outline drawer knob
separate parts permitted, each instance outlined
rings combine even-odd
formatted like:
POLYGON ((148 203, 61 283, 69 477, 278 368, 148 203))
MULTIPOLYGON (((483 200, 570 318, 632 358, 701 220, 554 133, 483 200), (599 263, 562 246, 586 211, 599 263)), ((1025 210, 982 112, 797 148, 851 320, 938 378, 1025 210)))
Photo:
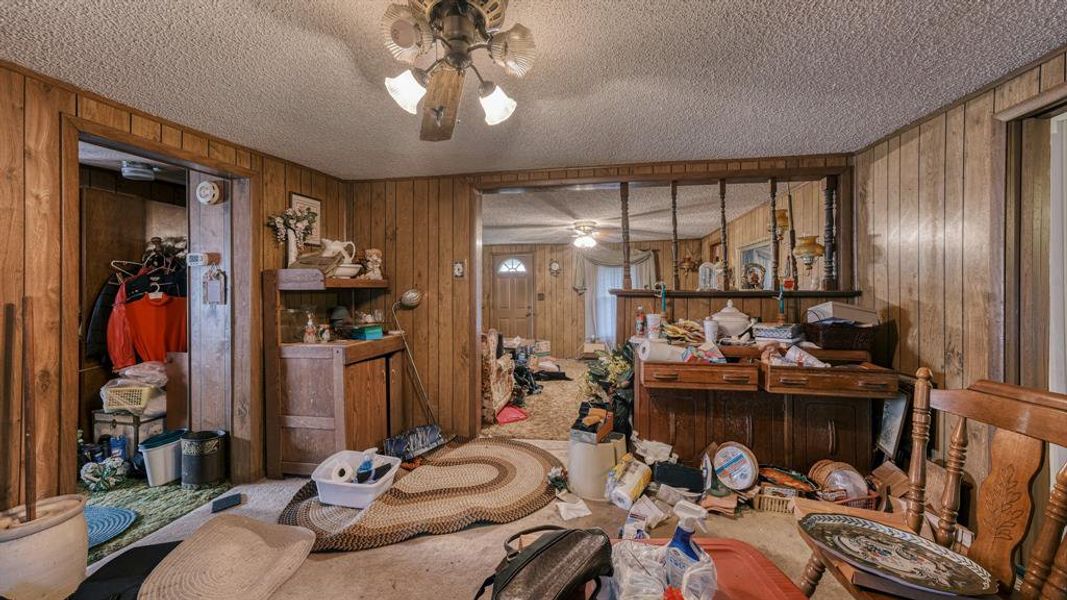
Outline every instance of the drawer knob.
POLYGON ((750 381, 749 377, 745 375, 733 375, 727 374, 722 376, 723 381, 727 382, 746 383, 750 381))
POLYGON ((809 382, 807 378, 793 378, 781 377, 779 379, 779 383, 785 385, 805 385, 809 382))
POLYGON ((658 372, 653 374, 653 378, 657 380, 666 381, 673 381, 678 379, 678 373, 664 373, 658 372))

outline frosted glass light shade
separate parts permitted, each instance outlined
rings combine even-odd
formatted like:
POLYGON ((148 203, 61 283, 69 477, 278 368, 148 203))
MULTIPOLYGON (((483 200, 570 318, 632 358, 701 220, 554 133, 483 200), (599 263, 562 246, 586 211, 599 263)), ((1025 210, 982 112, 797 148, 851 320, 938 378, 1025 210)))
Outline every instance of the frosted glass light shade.
POLYGON ((418 81, 412 70, 408 69, 396 77, 385 79, 385 86, 390 95, 399 106, 411 114, 417 114, 417 105, 426 93, 426 87, 418 81))
POLYGON ((582 235, 574 239, 573 244, 575 247, 582 248, 591 248, 597 245, 596 239, 589 235, 582 235))
POLYGON ((517 105, 516 101, 506 95, 499 86, 491 82, 487 82, 481 87, 480 102, 485 113, 485 120, 488 125, 492 126, 500 123, 508 119, 514 111, 517 105))

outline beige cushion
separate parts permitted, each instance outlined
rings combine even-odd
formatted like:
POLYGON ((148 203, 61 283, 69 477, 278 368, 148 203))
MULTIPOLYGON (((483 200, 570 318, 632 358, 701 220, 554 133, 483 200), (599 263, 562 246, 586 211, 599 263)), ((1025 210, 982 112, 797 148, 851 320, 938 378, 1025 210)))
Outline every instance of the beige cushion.
POLYGON ((151 572, 140 589, 138 598, 156 600, 197 598, 202 600, 239 598, 243 600, 266 599, 294 573, 310 553, 315 537, 313 532, 302 527, 273 524, 235 515, 220 515, 207 522, 176 548, 151 572))

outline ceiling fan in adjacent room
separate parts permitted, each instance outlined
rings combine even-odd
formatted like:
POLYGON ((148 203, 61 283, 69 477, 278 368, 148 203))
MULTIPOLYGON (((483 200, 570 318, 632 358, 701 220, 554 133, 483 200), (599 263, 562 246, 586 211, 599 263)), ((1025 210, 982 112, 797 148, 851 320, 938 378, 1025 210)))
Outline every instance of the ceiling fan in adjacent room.
POLYGON ((484 79, 472 61, 472 52, 485 49, 493 61, 509 75, 522 78, 531 69, 536 53, 532 32, 520 23, 501 31, 508 0, 409 0, 408 4, 391 4, 381 20, 385 44, 396 59, 413 66, 397 76, 385 79, 385 86, 392 98, 407 112, 418 114, 421 101, 422 121, 420 139, 427 141, 451 140, 457 117, 466 70, 471 69, 480 81, 479 94, 487 125, 495 125, 509 118, 518 104, 494 82, 484 79), (435 60, 425 68, 415 67, 416 60, 433 50, 435 60))

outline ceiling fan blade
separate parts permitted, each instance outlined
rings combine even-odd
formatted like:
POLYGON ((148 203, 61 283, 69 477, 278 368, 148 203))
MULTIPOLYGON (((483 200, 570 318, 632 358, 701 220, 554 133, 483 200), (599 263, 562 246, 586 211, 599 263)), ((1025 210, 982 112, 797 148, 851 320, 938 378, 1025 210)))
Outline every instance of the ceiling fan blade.
POLYGON ((420 139, 424 141, 443 141, 451 139, 457 119, 462 93, 465 72, 442 66, 433 71, 426 96, 423 102, 423 114, 420 139))

